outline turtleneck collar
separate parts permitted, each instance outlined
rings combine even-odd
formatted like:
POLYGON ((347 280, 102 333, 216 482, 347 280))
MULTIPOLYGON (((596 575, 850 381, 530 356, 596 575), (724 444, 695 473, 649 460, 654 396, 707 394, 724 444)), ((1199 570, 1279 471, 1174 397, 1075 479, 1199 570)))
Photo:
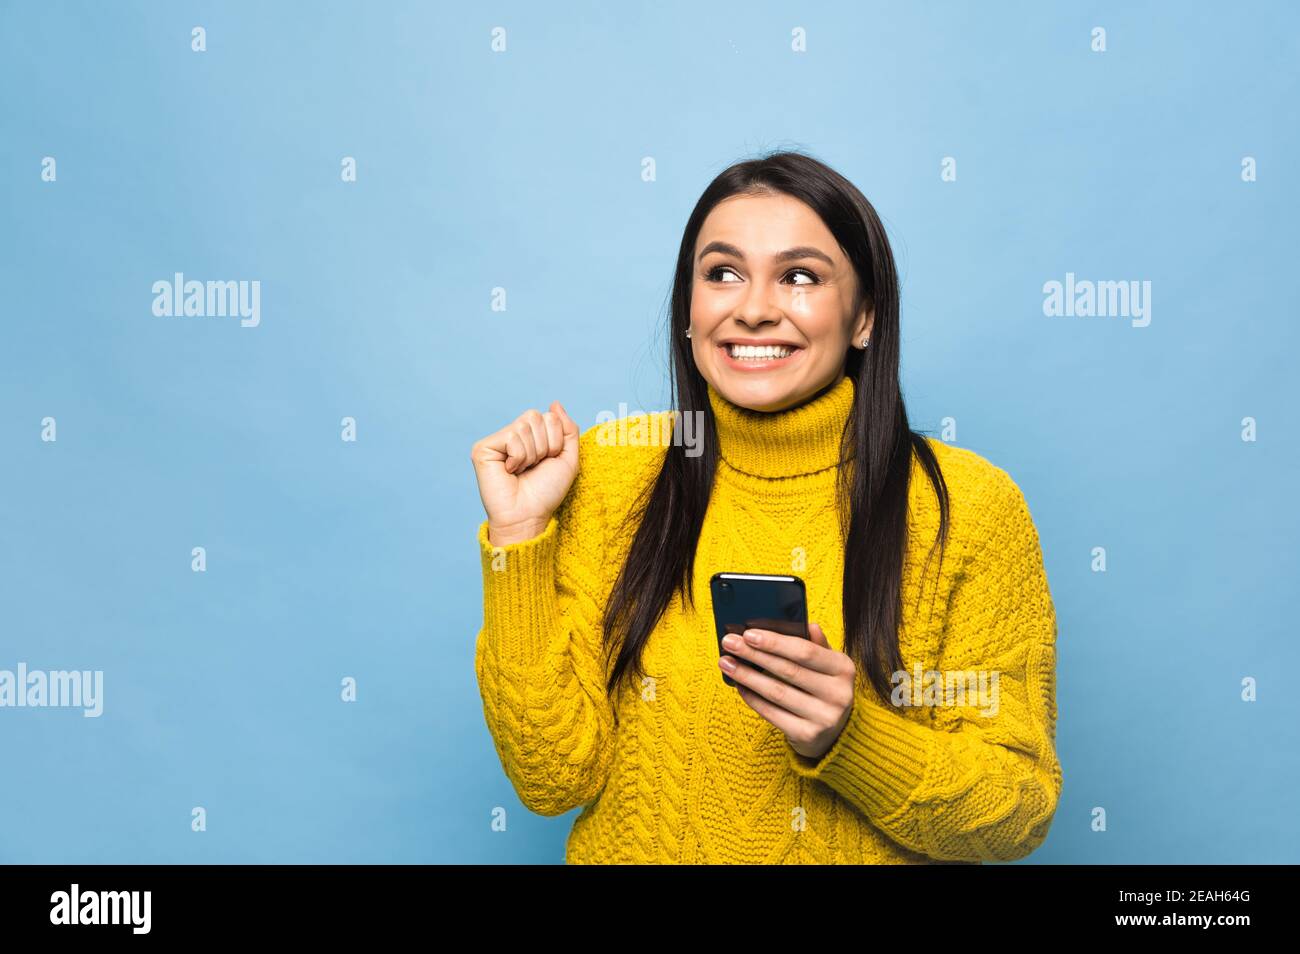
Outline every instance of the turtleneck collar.
POLYGON ((759 412, 734 405, 708 384, 708 394, 717 425, 720 457, 733 469, 756 477, 779 478, 811 474, 834 467, 839 463, 842 432, 853 404, 855 387, 852 378, 844 376, 831 388, 803 405, 779 412, 759 412))

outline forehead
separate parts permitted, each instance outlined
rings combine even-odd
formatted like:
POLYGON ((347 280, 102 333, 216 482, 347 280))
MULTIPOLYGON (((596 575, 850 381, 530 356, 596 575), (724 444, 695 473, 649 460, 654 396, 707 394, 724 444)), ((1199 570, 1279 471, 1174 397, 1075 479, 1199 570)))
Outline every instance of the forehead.
POLYGON ((697 250, 710 241, 721 240, 737 246, 748 255, 762 255, 774 254, 795 245, 814 245, 834 259, 840 259, 838 245, 830 231, 817 213, 800 200, 785 194, 745 195, 730 196, 714 207, 703 222, 696 244, 697 250))

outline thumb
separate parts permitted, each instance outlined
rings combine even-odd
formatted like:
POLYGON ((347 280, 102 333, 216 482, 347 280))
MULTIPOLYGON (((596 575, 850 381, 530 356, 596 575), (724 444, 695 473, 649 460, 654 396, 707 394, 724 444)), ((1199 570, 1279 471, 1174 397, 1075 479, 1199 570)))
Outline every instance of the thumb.
POLYGON ((819 624, 815 623, 809 623, 808 628, 811 641, 818 645, 828 648, 830 648, 829 643, 819 624))

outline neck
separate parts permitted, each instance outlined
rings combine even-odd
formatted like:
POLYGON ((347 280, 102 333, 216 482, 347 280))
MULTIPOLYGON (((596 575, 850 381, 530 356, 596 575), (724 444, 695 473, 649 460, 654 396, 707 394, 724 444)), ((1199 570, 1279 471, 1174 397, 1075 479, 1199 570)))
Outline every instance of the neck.
POLYGON ((811 474, 836 467, 841 461, 841 445, 843 430, 854 402, 855 386, 851 378, 842 376, 805 402, 795 407, 775 412, 755 411, 732 404, 709 384, 708 393, 717 426, 720 457, 734 469, 757 477, 780 478, 811 474))

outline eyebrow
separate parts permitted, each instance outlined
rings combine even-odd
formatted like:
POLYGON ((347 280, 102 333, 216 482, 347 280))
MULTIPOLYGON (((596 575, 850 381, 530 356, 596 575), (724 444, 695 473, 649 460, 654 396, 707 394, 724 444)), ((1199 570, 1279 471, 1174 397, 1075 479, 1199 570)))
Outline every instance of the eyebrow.
MULTIPOLYGON (((778 262, 783 262, 794 259, 811 258, 821 260, 831 267, 835 264, 831 258, 817 248, 810 246, 797 246, 778 253, 773 258, 778 262)), ((702 260, 707 254, 714 252, 730 255, 744 261, 745 257, 741 250, 732 244, 720 241, 711 241, 701 251, 698 260, 702 260)))

